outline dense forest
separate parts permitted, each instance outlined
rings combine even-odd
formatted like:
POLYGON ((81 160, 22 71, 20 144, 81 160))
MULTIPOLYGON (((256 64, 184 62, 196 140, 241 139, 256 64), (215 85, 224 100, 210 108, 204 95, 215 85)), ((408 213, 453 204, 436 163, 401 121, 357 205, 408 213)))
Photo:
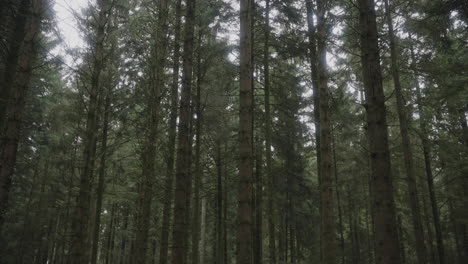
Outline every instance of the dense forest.
POLYGON ((55 7, 61 0, 0 0, 0 264, 208 264, 308 264, 468 264, 468 0, 88 0, 85 8, 69 9, 83 45, 67 48, 55 7))

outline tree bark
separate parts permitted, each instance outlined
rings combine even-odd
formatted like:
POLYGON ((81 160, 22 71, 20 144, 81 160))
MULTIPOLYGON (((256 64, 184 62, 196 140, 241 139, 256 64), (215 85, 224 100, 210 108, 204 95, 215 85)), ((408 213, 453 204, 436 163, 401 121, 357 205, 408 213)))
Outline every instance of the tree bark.
POLYGON ((240 110, 239 121, 240 125, 239 130, 239 154, 240 162, 239 167, 238 228, 237 264, 251 264, 252 260, 252 208, 251 204, 252 198, 252 181, 253 173, 252 154, 253 140, 252 136, 253 108, 252 77, 252 55, 251 44, 252 30, 251 26, 252 18, 252 0, 241 0, 240 3, 240 110))
POLYGON ((310 54, 311 74, 312 82, 313 100, 314 112, 315 140, 316 145, 317 167, 318 179, 320 183, 321 177, 320 175, 321 171, 320 166, 321 162, 320 151, 320 110, 319 112, 320 104, 319 89, 318 60, 317 49, 316 30, 314 22, 313 9, 313 4, 312 0, 306 0, 306 5, 308 28, 309 50, 310 54))
MULTIPOLYGON (((31 19, 31 11, 32 0, 7 0, 0 4, 2 7, 0 21, 0 25, 5 27, 5 31, 0 31, 1 37, 0 37, 2 49, 0 56, 0 138, 2 137, 8 121, 8 106, 14 104, 15 96, 14 83, 22 50, 23 45, 25 45, 25 36, 28 30, 28 24, 31 19)), ((5 142, 0 141, 0 151, 4 146, 5 142)))
POLYGON ((113 246, 114 240, 115 218, 116 204, 114 203, 111 208, 111 215, 108 233, 107 242, 105 253, 105 258, 104 263, 107 264, 112 263, 113 255, 113 246))
POLYGON ((169 135, 167 148, 166 173, 164 196, 163 214, 162 223, 161 238, 160 257, 159 264, 167 264, 168 258, 168 251, 170 224, 172 210, 171 209, 174 191, 174 169, 175 149, 176 139, 177 119, 179 90, 180 50, 181 12, 181 0, 177 0, 175 7, 175 19, 174 40, 173 69, 171 91, 171 110, 169 122, 169 135))
POLYGON ((176 164, 176 177, 175 198, 174 217, 173 240, 173 245, 172 264, 185 264, 185 257, 187 254, 187 247, 185 240, 188 235, 189 226, 187 222, 189 214, 188 202, 190 198, 190 187, 191 183, 190 162, 190 133, 189 129, 191 117, 190 115, 191 111, 190 104, 192 76, 193 60, 194 31, 195 23, 195 0, 188 0, 186 10, 186 20, 184 32, 183 67, 182 87, 181 94, 179 123, 178 128, 179 132, 178 137, 178 144, 176 164))
MULTIPOLYGON (((197 73, 196 86, 195 111, 196 115, 195 128, 195 137, 196 141, 195 152, 194 191, 193 219, 192 226, 192 264, 199 264, 199 259, 200 225, 200 195, 202 171, 200 162, 201 160, 201 150, 202 116, 201 93, 201 83, 202 79, 201 64, 201 55, 198 51, 197 58, 197 73)), ((199 32, 198 43, 199 47, 201 47, 202 35, 201 31, 199 32)))
POLYGON ((254 245, 254 263, 259 264, 263 263, 263 194, 262 169, 263 163, 261 141, 257 140, 257 146, 255 155, 256 161, 255 176, 255 224, 254 245))
POLYGON ((367 125, 367 131, 369 146, 371 168, 372 210, 374 221, 375 247, 375 258, 376 264, 399 264, 401 259, 399 247, 398 234, 395 209, 389 147, 388 140, 388 132, 386 116, 385 98, 382 81, 382 72, 380 64, 378 38, 374 0, 358 0, 359 7, 360 39, 360 45, 362 56, 361 58, 366 99, 367 125))
POLYGON ((33 0, 31 9, 27 12, 31 15, 27 18, 26 29, 23 41, 22 48, 18 56, 17 69, 14 79, 5 85, 11 86, 10 90, 14 91, 12 100, 8 104, 8 116, 6 120, 5 141, 1 150, 0 162, 0 232, 4 222, 5 212, 7 208, 9 192, 10 192, 11 180, 16 163, 16 159, 21 130, 21 123, 23 119, 23 115, 27 94, 29 90, 31 76, 33 70, 32 65, 36 55, 37 38, 40 28, 43 4, 42 0, 33 0))
POLYGON ((419 120, 420 136, 422 143, 423 149, 423 153, 425 168, 426 180, 428 188, 433 220, 435 230, 438 256, 439 264, 445 264, 445 251, 444 246, 441 226, 440 219, 440 215, 438 206, 437 199, 434 188, 434 184, 432 171, 431 150, 428 134, 427 125, 427 121, 425 112, 423 108, 423 101, 420 87, 418 77, 419 77, 419 73, 416 68, 416 63, 415 65, 416 58, 413 47, 411 47, 411 60, 414 62, 411 66, 413 72, 416 79, 415 82, 416 94, 419 116, 420 116, 419 120))
POLYGON ((97 26, 93 51, 93 56, 91 64, 91 80, 89 91, 89 102, 86 126, 83 142, 84 147, 83 154, 83 165, 82 174, 80 175, 79 192, 77 199, 77 210, 75 218, 72 225, 73 235, 70 251, 71 256, 70 260, 70 264, 87 263, 90 259, 89 235, 90 201, 91 187, 94 170, 99 113, 98 112, 101 102, 100 98, 101 88, 100 76, 104 68, 104 52, 105 32, 110 12, 110 3, 106 0, 102 0, 98 2, 99 14, 97 20, 97 26))
POLYGON ((265 120, 265 146, 267 183, 266 187, 267 193, 267 209, 268 211, 267 216, 268 226, 269 258, 269 262, 272 264, 276 264, 275 225, 275 191, 275 183, 274 176, 272 172, 271 131, 271 124, 270 93, 270 72, 269 67, 270 55, 269 51, 270 43, 269 45, 270 35, 270 0, 266 0, 265 15, 265 22, 264 63, 264 72, 265 120))
MULTIPOLYGON (((224 167, 224 195, 223 222, 223 236, 224 254, 223 252, 224 258, 224 264, 229 264, 228 247, 228 205, 229 207, 228 200, 228 192, 229 188, 228 177, 228 165, 227 161, 223 163, 224 167)), ((227 157, 228 150, 228 146, 226 142, 224 145, 224 156, 227 157)))
POLYGON ((221 141, 218 137, 216 144, 216 169, 217 173, 216 190, 216 230, 216 257, 215 264, 223 264, 224 260, 224 256, 223 255, 224 251, 223 240, 222 215, 223 209, 223 191, 222 174, 222 170, 223 166, 221 154, 221 141))
POLYGON ((120 257, 119 263, 122 264, 124 264, 125 263, 127 247, 127 237, 125 233, 127 231, 128 225, 129 216, 128 209, 126 208, 124 208, 123 217, 123 223, 122 230, 123 232, 121 240, 119 257, 120 257))
POLYGON ((317 64, 318 76, 318 82, 320 121, 320 167, 320 186, 321 212, 321 258, 323 264, 336 264, 336 258, 335 227, 333 186, 334 178, 334 172, 332 150, 332 139, 329 103, 328 78, 326 56, 327 48, 326 44, 327 38, 327 27, 325 19, 327 4, 327 0, 319 0, 317 3, 317 46, 318 60, 317 64))
POLYGON ((396 42, 391 13, 391 11, 388 0, 384 0, 385 5, 389 39, 391 58, 391 69, 394 85, 397 104, 397 110, 398 114, 404 159, 404 163, 406 172, 410 207, 413 227, 413 231, 415 239, 415 244, 418 262, 420 264, 427 264, 427 253, 424 236, 424 233, 420 210, 414 165, 413 155, 411 147, 411 142, 409 132, 409 118, 405 106, 400 79, 398 60, 398 56, 396 48, 397 43, 396 42))
POLYGON ((168 12, 168 0, 163 0, 158 2, 159 4, 158 9, 159 13, 156 31, 156 37, 152 53, 150 76, 150 81, 148 89, 147 106, 148 111, 147 122, 147 129, 145 137, 145 142, 142 152, 142 167, 143 165, 142 177, 139 188, 136 230, 135 245, 135 251, 133 252, 132 263, 141 264, 145 264, 147 260, 148 244, 148 240, 151 216, 151 204, 154 193, 153 192, 155 173, 156 148, 155 143, 157 138, 160 115, 161 92, 164 85, 164 72, 166 61, 166 57, 168 42, 167 34, 168 30, 167 14, 168 12))
POLYGON ((95 213, 92 250, 91 260, 91 264, 96 264, 97 260, 99 240, 100 229, 101 219, 101 213, 103 198, 106 167, 107 149, 107 141, 109 121, 110 101, 110 94, 107 94, 105 100, 104 115, 102 133, 102 137, 100 159, 100 164, 98 176, 98 182, 95 213))
POLYGON ((335 135, 332 134, 333 148, 333 158, 335 182, 335 190, 337 202, 338 216, 339 229, 340 239, 341 259, 341 263, 343 264, 347 263, 346 262, 345 241, 344 236, 343 215, 342 217, 342 206, 340 196, 341 198, 340 193, 338 173, 337 165, 336 148, 337 148, 335 139, 335 135))
POLYGON ((201 221, 200 226, 201 224, 200 237, 200 254, 199 259, 200 257, 200 263, 205 263, 205 258, 206 238, 206 198, 203 197, 201 200, 201 221))

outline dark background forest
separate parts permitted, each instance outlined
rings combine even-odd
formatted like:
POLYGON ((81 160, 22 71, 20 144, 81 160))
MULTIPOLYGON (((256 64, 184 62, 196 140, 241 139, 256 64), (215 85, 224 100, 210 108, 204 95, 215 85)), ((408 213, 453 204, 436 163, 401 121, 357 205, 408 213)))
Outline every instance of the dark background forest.
POLYGON ((66 46, 68 32, 63 32, 54 0, 0 0, 0 264, 41 264, 157 264, 232 264, 311 264, 468 264, 468 0, 93 0, 81 9, 68 8, 82 44, 66 46))

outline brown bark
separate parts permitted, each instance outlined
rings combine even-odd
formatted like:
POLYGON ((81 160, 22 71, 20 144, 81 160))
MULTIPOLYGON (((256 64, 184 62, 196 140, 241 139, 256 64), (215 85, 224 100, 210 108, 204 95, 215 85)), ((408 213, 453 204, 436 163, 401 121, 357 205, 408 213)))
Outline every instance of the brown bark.
POLYGON ((163 212, 161 238, 160 257, 159 264, 167 264, 168 258, 168 250, 170 226, 171 214, 172 212, 171 207, 173 200, 173 195, 174 191, 173 187, 174 179, 174 169, 175 149, 176 139, 177 119, 179 90, 180 49, 181 14, 181 0, 177 0, 175 7, 175 22, 174 41, 173 68, 171 91, 171 110, 169 122, 169 136, 167 148, 166 172, 163 212))
POLYGON ((18 56, 17 69, 14 79, 5 85, 10 85, 13 92, 12 99, 8 104, 8 116, 6 120, 5 141, 1 150, 0 175, 0 232, 4 222, 4 215, 7 208, 9 194, 11 183, 11 178, 13 174, 16 163, 16 158, 21 130, 21 126, 27 93, 29 89, 32 72, 32 65, 36 54, 37 38, 40 28, 43 3, 42 0, 34 0, 27 19, 26 30, 23 41, 22 48, 18 56))
POLYGON ((411 211, 411 215, 415 240, 415 244, 418 262, 420 264, 427 264, 427 252, 425 243, 423 226, 422 222, 418 196, 418 191, 416 185, 416 179, 414 165, 413 155, 411 147, 411 142, 409 132, 409 118, 405 106, 400 79, 398 60, 398 56, 396 48, 397 43, 396 42, 392 19, 391 12, 388 0, 384 0, 385 5, 389 39, 390 44, 391 62, 391 69, 394 85, 397 104, 397 110, 398 114, 404 159, 404 163, 406 172, 410 207, 411 211))
POLYGON ((369 146, 371 169, 372 207, 372 211, 374 222, 375 246, 375 258, 376 264, 397 264, 401 263, 394 199, 389 147, 388 140, 388 132, 386 116, 385 98, 382 81, 382 71, 380 65, 378 38, 374 0, 358 0, 359 7, 360 37, 361 35, 360 45, 362 56, 361 58, 366 99, 367 125, 367 133, 369 146))
POLYGON ((190 197, 191 173, 190 172, 190 133, 189 129, 191 117, 190 99, 191 95, 192 72, 193 64, 193 52, 194 38, 195 16, 195 0, 188 0, 186 10, 186 20, 184 32, 183 67, 182 88, 181 93, 179 123, 178 128, 179 132, 178 137, 178 144, 176 164, 176 176, 175 199, 174 216, 173 239, 173 245, 172 264, 184 264, 188 250, 185 240, 188 235, 189 226, 187 222, 189 217, 189 208, 187 208, 190 197))
POLYGON ((252 0, 240 0, 240 92, 239 157, 240 161, 239 168, 238 226, 238 237, 237 260, 237 264, 251 264, 252 260, 252 208, 251 204, 252 198, 252 181, 253 173, 252 154, 253 140, 252 136, 253 108, 252 79, 252 55, 251 44, 252 30, 251 26, 252 18, 252 0))

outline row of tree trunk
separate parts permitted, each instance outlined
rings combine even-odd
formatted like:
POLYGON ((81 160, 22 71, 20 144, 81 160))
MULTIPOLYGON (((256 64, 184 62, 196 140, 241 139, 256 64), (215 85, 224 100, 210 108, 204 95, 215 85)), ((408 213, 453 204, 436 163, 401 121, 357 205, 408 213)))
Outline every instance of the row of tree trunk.
MULTIPOLYGON (((191 264, 204 263, 206 202, 200 193, 202 181, 201 154, 202 120, 201 85, 202 75, 200 55, 194 60, 196 6, 194 0, 187 1, 183 36, 181 36, 181 0, 177 0, 175 7, 176 18, 170 101, 171 107, 168 136, 165 187, 159 264, 167 263, 169 258, 169 233, 173 221, 172 264, 186 264, 191 246, 191 264), (181 98, 179 103, 180 41, 183 37, 181 98), (196 70, 196 92, 192 92, 194 67, 196 70), (195 136, 195 159, 192 158, 192 141, 195 136), (189 233, 193 238, 189 244, 189 233), (192 159, 195 169, 192 173, 192 159)), ((286 212, 278 210, 292 205, 291 193, 285 192, 286 207, 278 199, 279 181, 273 176, 270 65, 270 1, 266 0, 263 68, 264 72, 266 182, 262 177, 262 146, 254 147, 254 137, 253 36, 253 0, 241 0, 240 25, 240 80, 238 226, 237 264, 261 263, 263 258, 263 184, 266 183, 266 197, 269 263, 283 263, 289 257, 293 264, 299 251, 299 230, 286 212)), ((105 87, 102 75, 106 68, 110 42, 107 38, 112 22, 113 3, 107 0, 99 0, 95 34, 90 59, 90 83, 87 106, 87 114, 83 144, 83 162, 73 222, 69 263, 97 263, 105 177, 108 129, 112 87, 105 87), (99 123, 102 131, 96 198, 93 201, 92 184, 97 154, 99 123)), ((384 90, 383 86, 374 0, 358 0, 359 14, 361 60, 367 118, 366 131, 371 172, 369 181, 371 211, 376 263, 381 264, 403 263, 404 255, 401 248, 399 226, 394 199, 384 90)), ((315 135, 318 165, 317 172, 320 188, 320 259, 327 264, 337 263, 336 231, 340 231, 341 249, 344 253, 344 232, 333 138, 326 53, 327 49, 329 4, 327 0, 317 0, 314 7, 313 1, 306 1, 311 69, 314 98, 315 135), (339 216, 339 230, 335 225, 336 210, 339 216)), ((22 118, 41 21, 42 0, 21 0, 17 6, 9 0, 16 14, 15 19, 7 18, 2 22, 8 30, 4 42, 8 44, 8 51, 1 61, 1 92, 0 127, 2 132, 0 179, 0 229, 8 199, 9 187, 14 169, 22 118)), ((159 14, 149 70, 149 81, 145 86, 147 119, 141 158, 143 171, 139 184, 135 222, 136 240, 122 239, 120 245, 115 245, 118 205, 112 204, 104 254, 105 264, 116 258, 113 249, 120 246, 121 253, 130 250, 133 263, 145 264, 149 258, 149 234, 154 190, 156 150, 159 134, 160 108, 169 43, 169 5, 167 0, 161 0, 158 5, 159 14)), ((399 73, 397 46, 389 2, 385 0, 392 70, 404 157, 404 161, 417 257, 420 264, 428 262, 424 231, 409 132, 410 114, 405 105, 399 73)), ((222 142, 216 141, 216 172, 216 263, 227 263, 227 198, 223 178, 222 142)), ((425 118, 421 116, 420 125, 431 212, 435 228, 438 262, 445 263, 444 247, 431 166, 431 152, 425 118)), ((350 213, 349 223, 355 263, 360 261, 357 221, 350 213)), ((49 221, 47 234, 53 234, 53 227, 63 221, 60 217, 49 221)), ((416 81, 416 90, 419 112, 423 113, 419 86, 416 81)), ((124 210, 122 226, 128 228, 128 212, 124 210)), ((38 259, 48 259, 49 250, 42 249, 38 259)), ((58 245, 51 245, 52 252, 60 251, 58 245)), ((418 76, 417 68, 413 67, 414 75, 418 76)), ((197 42, 201 46, 201 32, 197 42)), ((352 200, 347 207, 352 211, 352 200)), ((7 17, 3 10, 0 18, 7 17)))

